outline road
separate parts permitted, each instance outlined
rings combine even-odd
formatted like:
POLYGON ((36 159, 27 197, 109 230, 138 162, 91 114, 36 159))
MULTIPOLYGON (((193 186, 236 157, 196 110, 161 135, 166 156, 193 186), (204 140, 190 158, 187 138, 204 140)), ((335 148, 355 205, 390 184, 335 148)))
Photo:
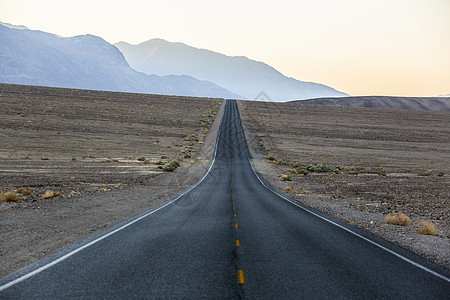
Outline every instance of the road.
POLYGON ((162 205, 108 231, 102 235, 74 246, 30 268, 0 281, 0 299, 105 298, 203 298, 251 299, 348 298, 354 299, 377 298, 418 298, 445 299, 450 297, 449 272, 440 268, 405 250, 353 227, 341 223, 297 203, 274 192, 254 170, 250 162, 236 102, 228 99, 219 133, 214 162, 199 183, 183 194, 162 205))

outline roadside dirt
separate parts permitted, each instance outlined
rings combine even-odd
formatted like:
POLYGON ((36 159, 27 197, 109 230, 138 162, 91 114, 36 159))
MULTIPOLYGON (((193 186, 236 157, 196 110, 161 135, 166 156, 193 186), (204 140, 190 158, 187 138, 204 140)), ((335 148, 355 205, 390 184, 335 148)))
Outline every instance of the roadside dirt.
POLYGON ((68 246, 101 232, 170 199, 200 179, 207 169, 214 151, 216 137, 223 111, 219 99, 195 98, 64 89, 0 84, 0 193, 26 188, 33 193, 29 196, 20 195, 20 203, 0 202, 0 277, 8 275, 61 250, 68 246), (164 167, 174 160, 182 165, 173 172, 166 172, 157 167, 164 167), (42 200, 41 196, 49 189, 65 196, 42 200), (165 165, 157 165, 160 160, 165 165))
POLYGON ((240 101, 239 106, 256 168, 274 187, 306 205, 318 209, 346 222, 372 232, 390 241, 413 251, 446 268, 450 268, 450 207, 449 203, 450 189, 449 170, 450 152, 450 114, 446 112, 434 112, 319 106, 307 104, 240 101), (388 224, 383 218, 390 213, 401 211, 411 218, 413 225, 406 227, 388 224), (438 235, 425 235, 417 233, 422 221, 430 221, 438 227, 438 235), (306 175, 294 174, 308 166, 320 165, 331 168, 328 172, 311 171, 306 175), (284 181, 277 175, 289 175, 292 181, 284 181), (284 189, 290 185, 294 189, 289 193, 284 189), (335 172, 335 168, 343 168, 335 172))

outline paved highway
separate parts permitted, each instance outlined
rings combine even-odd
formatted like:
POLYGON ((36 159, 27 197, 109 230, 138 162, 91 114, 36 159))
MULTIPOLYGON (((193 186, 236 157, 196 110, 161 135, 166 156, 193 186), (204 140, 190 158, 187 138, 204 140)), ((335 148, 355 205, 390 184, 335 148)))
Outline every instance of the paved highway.
POLYGON ((227 101, 216 147, 215 159, 208 172, 199 183, 178 197, 99 236, 72 247, 28 269, 0 281, 0 299, 103 298, 197 298, 258 299, 341 298, 356 299, 379 298, 411 298, 450 299, 449 272, 436 266, 401 248, 303 206, 274 192, 253 170, 242 130, 236 101, 227 101))

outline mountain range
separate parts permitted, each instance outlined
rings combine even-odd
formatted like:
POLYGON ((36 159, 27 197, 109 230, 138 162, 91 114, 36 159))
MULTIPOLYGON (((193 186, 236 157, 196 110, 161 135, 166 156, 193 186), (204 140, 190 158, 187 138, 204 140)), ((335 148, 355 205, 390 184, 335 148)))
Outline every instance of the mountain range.
POLYGON ((85 35, 65 38, 40 31, 30 30, 23 26, 15 26, 1 22, 0 27, 0 83, 7 83, 85 89, 130 92, 192 96, 234 98, 239 98, 239 96, 211 82, 198 80, 190 76, 178 75, 161 76, 144 74, 133 69, 129 66, 123 55, 117 48, 98 37, 91 35, 85 35))
POLYGON ((243 56, 235 57, 228 56, 208 50, 195 48, 181 43, 174 43, 159 39, 153 39, 138 45, 133 45, 123 42, 114 44, 124 55, 131 67, 139 71, 149 74, 156 74, 162 76, 171 74, 192 76, 198 79, 211 81, 232 92, 251 100, 261 100, 284 101, 296 99, 306 99, 322 97, 339 97, 348 95, 325 85, 309 82, 304 82, 285 76, 267 64, 249 59, 243 56))

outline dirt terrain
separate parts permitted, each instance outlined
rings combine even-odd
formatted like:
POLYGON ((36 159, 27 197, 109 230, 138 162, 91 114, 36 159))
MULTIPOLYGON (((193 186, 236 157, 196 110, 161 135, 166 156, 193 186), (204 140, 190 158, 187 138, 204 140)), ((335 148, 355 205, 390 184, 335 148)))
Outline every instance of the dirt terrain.
POLYGON ((412 250, 445 267, 450 268, 450 222, 449 217, 450 175, 450 113, 439 112, 341 107, 293 103, 279 103, 239 101, 244 125, 248 129, 247 138, 253 152, 255 166, 271 184, 299 201, 330 214, 342 220, 365 229, 412 250), (399 210, 411 218, 413 224, 407 227, 387 224, 383 217, 399 210), (437 226, 438 235, 425 235, 417 233, 422 221, 430 221, 437 226), (290 179, 284 180, 277 175, 289 175, 290 179))
POLYGON ((219 123, 214 121, 217 111, 222 115, 221 99, 196 98, 64 89, 0 84, 0 194, 13 191, 19 196, 20 202, 0 202, 0 278, 60 250, 147 210, 167 200, 194 183, 204 174, 213 152, 219 123), (43 194, 50 189, 60 196, 43 200, 43 194), (174 172, 164 171, 175 160, 181 164, 174 172), (22 195, 17 192, 20 187, 30 191, 32 195, 22 195))
POLYGON ((380 96, 359 96, 355 97, 325 98, 292 101, 297 103, 308 104, 325 105, 338 106, 376 108, 398 109, 407 110, 447 111, 450 111, 450 97, 402 97, 380 96))

